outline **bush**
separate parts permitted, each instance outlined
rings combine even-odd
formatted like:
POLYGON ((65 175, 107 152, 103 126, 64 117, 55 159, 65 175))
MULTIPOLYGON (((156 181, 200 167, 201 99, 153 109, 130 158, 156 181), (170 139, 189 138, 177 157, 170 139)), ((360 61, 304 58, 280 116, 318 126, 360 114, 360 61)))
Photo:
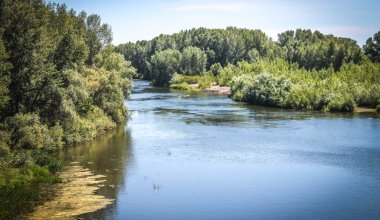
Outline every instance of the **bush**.
POLYGON ((201 89, 209 88, 215 81, 215 79, 212 74, 208 73, 203 73, 202 75, 196 76, 187 76, 179 74, 174 74, 171 80, 170 81, 170 88, 184 90, 189 90, 194 89, 188 85, 193 84, 198 84, 198 88, 201 89))
POLYGON ((182 83, 178 84, 174 84, 170 85, 170 88, 180 90, 189 90, 192 88, 186 83, 182 83))
POLYGON ((314 108, 315 96, 315 92, 313 87, 309 85, 305 84, 293 84, 287 96, 285 101, 285 105, 287 108, 302 109, 312 109, 314 108))
POLYGON ((29 167, 21 169, 5 168, 0 168, 0 219, 13 219, 20 214, 25 213, 32 211, 34 203, 42 198, 47 196, 46 190, 40 190, 47 185, 59 182, 58 176, 53 175, 45 168, 35 165, 29 167))
POLYGON ((210 71, 213 75, 213 76, 217 77, 221 72, 223 69, 223 68, 220 63, 214 63, 216 64, 212 64, 210 67, 210 71))
POLYGON ((40 149, 42 148, 52 150, 57 150, 63 146, 62 138, 63 134, 63 130, 58 124, 54 126, 49 129, 46 125, 42 124, 38 115, 36 114, 26 113, 28 114, 17 114, 13 117, 7 119, 6 124, 6 129, 10 134, 10 141, 9 145, 15 150, 26 149, 40 149))
POLYGON ((300 109, 308 109, 330 111, 353 111, 357 106, 374 107, 380 103, 380 65, 372 63, 364 62, 361 64, 354 64, 350 63, 342 65, 341 71, 335 73, 333 68, 322 70, 316 70, 308 71, 300 68, 296 65, 279 60, 270 61, 260 60, 255 63, 240 62, 235 66, 226 66, 218 77, 219 84, 231 85, 231 97, 236 100, 262 105, 266 105, 278 107, 300 109), (265 77, 265 72, 269 72, 270 74, 265 77))
POLYGON ((188 76, 179 74, 175 73, 177 74, 174 74, 170 81, 170 84, 179 84, 183 83, 192 84, 197 84, 199 82, 200 76, 188 76))
POLYGON ((215 81, 215 79, 213 75, 212 74, 204 73, 203 75, 199 77, 198 82, 199 85, 198 88, 203 89, 205 89, 211 87, 215 81))
POLYGON ((45 144, 48 138, 48 128, 44 125, 40 123, 39 115, 35 114, 18 114, 13 117, 8 119, 7 122, 8 130, 11 131, 11 143, 12 149, 39 149, 45 146, 45 144))
POLYGON ((36 164, 43 167, 47 168, 50 172, 54 174, 63 168, 63 164, 62 161, 58 160, 56 156, 49 153, 45 151, 33 151, 31 155, 36 164))
POLYGON ((262 73, 254 77, 248 76, 241 76, 233 79, 233 86, 231 89, 231 97, 236 100, 243 101, 254 104, 269 106, 282 107, 286 107, 286 100, 290 90, 291 86, 291 82, 284 77, 276 77, 269 73, 262 73))
POLYGON ((331 100, 327 106, 327 110, 329 111, 336 112, 351 112, 355 110, 356 106, 356 104, 353 98, 353 97, 346 95, 344 96, 336 97, 331 100))

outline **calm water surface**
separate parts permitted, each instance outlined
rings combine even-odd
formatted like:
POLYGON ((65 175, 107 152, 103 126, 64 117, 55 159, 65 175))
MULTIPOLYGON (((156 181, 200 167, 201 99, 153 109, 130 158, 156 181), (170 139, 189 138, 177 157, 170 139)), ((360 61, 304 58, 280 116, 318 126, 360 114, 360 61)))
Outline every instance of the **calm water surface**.
POLYGON ((62 158, 68 162, 76 161, 96 174, 106 175, 106 181, 98 193, 115 200, 114 204, 98 211, 80 216, 85 219, 296 219, 380 219, 380 122, 379 115, 375 113, 347 114, 331 114, 299 112, 251 106, 234 102, 227 97, 199 94, 189 94, 153 88, 146 81, 136 81, 131 100, 126 101, 132 117, 126 127, 122 127, 117 131, 92 143, 81 146, 69 148, 62 152, 62 158))

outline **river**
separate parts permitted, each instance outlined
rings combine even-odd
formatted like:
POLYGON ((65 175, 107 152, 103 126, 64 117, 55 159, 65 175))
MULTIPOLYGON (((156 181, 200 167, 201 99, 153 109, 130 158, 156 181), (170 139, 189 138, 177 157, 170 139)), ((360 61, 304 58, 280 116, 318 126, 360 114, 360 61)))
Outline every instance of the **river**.
POLYGON ((102 209, 78 216, 85 219, 265 219, 380 219, 380 122, 378 113, 353 113, 339 114, 284 110, 247 105, 235 102, 224 96, 178 92, 150 87, 147 81, 136 81, 131 100, 126 101, 130 114, 128 125, 91 143, 68 148, 61 153, 61 158, 69 163, 73 162, 105 178, 96 193, 112 200, 111 204, 102 209))

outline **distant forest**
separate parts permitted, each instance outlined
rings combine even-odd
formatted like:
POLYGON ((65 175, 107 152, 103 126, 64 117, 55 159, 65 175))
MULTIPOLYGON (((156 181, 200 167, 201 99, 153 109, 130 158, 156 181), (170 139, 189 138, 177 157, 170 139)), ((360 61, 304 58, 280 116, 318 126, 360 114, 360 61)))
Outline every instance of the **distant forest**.
POLYGON ((358 107, 367 107, 374 108, 380 104, 380 32, 369 38, 362 48, 353 39, 337 37, 333 35, 325 35, 318 31, 305 30, 301 29, 287 31, 279 34, 277 42, 273 40, 260 30, 253 30, 230 27, 225 29, 212 29, 200 28, 182 31, 171 35, 161 35, 149 41, 138 41, 134 43, 120 44, 113 49, 122 54, 137 69, 138 77, 152 81, 153 85, 160 86, 170 86, 174 88, 189 89, 189 84, 197 83, 203 88, 216 84, 230 86, 232 90, 231 97, 238 101, 243 101, 255 104, 286 108, 307 109, 330 111, 353 111, 358 107))

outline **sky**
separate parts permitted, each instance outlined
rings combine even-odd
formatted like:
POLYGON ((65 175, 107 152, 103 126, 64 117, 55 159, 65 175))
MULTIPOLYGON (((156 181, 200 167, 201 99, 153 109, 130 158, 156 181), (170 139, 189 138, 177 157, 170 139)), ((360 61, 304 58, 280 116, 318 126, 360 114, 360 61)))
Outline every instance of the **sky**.
POLYGON ((233 26, 241 28, 260 29, 275 40, 277 39, 277 34, 287 30, 299 28, 318 30, 325 34, 333 34, 340 37, 348 37, 357 41, 361 47, 366 40, 380 30, 380 0, 281 0, 218 0, 119 0, 50 0, 51 2, 64 3, 78 12, 83 10, 90 14, 99 14, 104 22, 112 26, 114 41, 115 45, 128 42, 134 42, 138 40, 149 40, 161 34, 172 34, 182 30, 200 27, 213 28, 225 28, 229 26, 233 26))

